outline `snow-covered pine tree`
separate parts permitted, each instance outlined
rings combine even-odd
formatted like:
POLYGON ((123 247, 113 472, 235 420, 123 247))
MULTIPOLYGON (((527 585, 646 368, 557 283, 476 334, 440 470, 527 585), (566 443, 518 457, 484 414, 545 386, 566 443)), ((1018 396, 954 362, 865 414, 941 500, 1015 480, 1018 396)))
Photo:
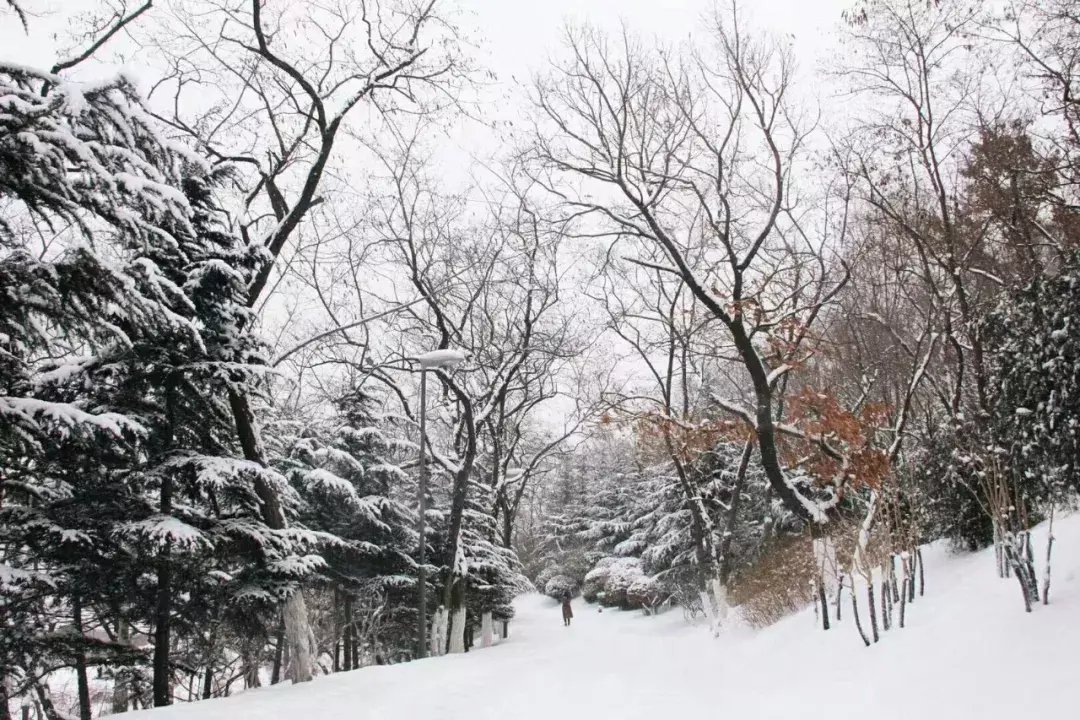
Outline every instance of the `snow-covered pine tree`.
POLYGON ((277 465, 289 479, 302 501, 299 519, 306 527, 331 535, 336 539, 325 550, 326 567, 321 571, 337 615, 331 646, 324 649, 335 654, 334 668, 353 669, 373 658, 390 659, 414 649, 415 607, 418 539, 415 528, 417 518, 407 503, 408 475, 397 466, 397 452, 388 437, 389 427, 381 427, 373 412, 373 400, 357 390, 338 400, 334 415, 306 426, 299 436, 279 438, 276 442, 277 465), (369 613, 379 612, 377 630, 361 616, 363 607, 369 613), (372 630, 367 638, 357 631, 362 625, 372 630))
POLYGON ((1074 255, 1058 275, 1038 278, 1024 288, 1011 292, 986 319, 984 325, 992 378, 990 397, 993 413, 994 451, 1002 457, 996 467, 1009 494, 1004 500, 1006 516, 999 531, 1006 533, 1005 554, 1022 585, 1026 605, 1049 597, 1050 545, 1047 549, 1041 592, 1038 586, 1028 531, 1037 519, 1051 514, 1056 505, 1071 503, 1080 487, 1076 474, 1080 463, 1080 346, 1076 329, 1080 311, 1080 261, 1074 255))
MULTIPOLYGON (((304 532, 269 532, 259 518, 258 499, 250 492, 253 476, 285 492, 284 479, 255 465, 233 459, 227 411, 220 402, 226 384, 249 385, 257 374, 258 346, 237 331, 247 319, 243 296, 249 276, 263 261, 226 230, 209 201, 210 169, 196 157, 162 140, 132 86, 123 78, 93 86, 76 86, 54 76, 22 68, 0 67, 0 92, 14 99, 0 120, 0 193, 7 205, 0 221, 0 276, 5 295, 0 314, 0 363, 4 369, 0 400, 0 507, 6 584, 28 597, 46 597, 51 610, 65 613, 72 632, 58 645, 55 634, 34 633, 41 623, 23 622, 18 647, 6 646, 0 660, 19 693, 41 685, 40 668, 74 666, 79 677, 81 715, 89 714, 85 677, 87 664, 130 662, 130 645, 89 641, 90 631, 103 628, 121 639, 131 623, 156 633, 154 703, 170 702, 170 621, 183 613, 175 598, 210 597, 206 585, 230 584, 228 596, 276 602, 320 561, 306 552, 313 538, 304 532), (153 617, 146 617, 144 564, 155 566, 153 617), (97 577, 102 568, 113 568, 108 583, 97 577)), ((20 613, 34 606, 17 600, 11 606, 20 613)), ((4 625, 17 622, 4 606, 4 625)))
POLYGON ((160 273, 147 248, 175 249, 175 229, 191 232, 186 201, 179 189, 177 160, 144 115, 133 87, 122 78, 92 86, 75 86, 58 77, 21 67, 0 66, 0 94, 10 99, 0 120, 0 197, 5 205, 0 221, 0 378, 0 513, 0 540, 12 604, 3 606, 2 625, 22 628, 0 657, 6 677, 15 679, 16 693, 40 686, 43 668, 73 666, 79 675, 82 712, 88 714, 85 675, 90 649, 84 632, 93 589, 102 587, 86 572, 115 563, 120 578, 125 574, 109 527, 139 496, 117 476, 140 461, 149 430, 139 417, 95 405, 83 384, 90 370, 106 371, 112 359, 158 333, 197 340, 195 327, 168 307, 182 293, 160 273), (59 644, 54 633, 37 632, 51 625, 47 616, 10 615, 30 608, 27 598, 36 598, 67 615, 62 624, 74 630, 59 644))
POLYGON ((524 575, 520 560, 512 549, 504 547, 498 538, 498 524, 491 510, 494 506, 494 495, 489 485, 477 483, 467 502, 462 531, 462 544, 468 569, 467 622, 475 643, 475 634, 481 630, 485 615, 490 614, 491 621, 508 622, 514 615, 512 601, 516 596, 531 589, 531 585, 524 575))

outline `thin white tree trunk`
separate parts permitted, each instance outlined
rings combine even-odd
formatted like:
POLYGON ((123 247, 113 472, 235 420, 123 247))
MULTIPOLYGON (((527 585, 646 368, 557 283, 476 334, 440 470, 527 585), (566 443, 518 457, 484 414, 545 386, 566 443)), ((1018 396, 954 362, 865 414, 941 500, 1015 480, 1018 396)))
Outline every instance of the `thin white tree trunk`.
POLYGON ((719 631, 717 618, 712 599, 708 591, 702 590, 699 594, 703 608, 709 623, 710 632, 716 637, 719 631))
POLYGON ((465 631, 466 611, 466 607, 460 607, 454 611, 450 620, 450 629, 449 652, 452 654, 465 652, 465 631))
POLYGON ((830 598, 836 596, 839 585, 839 568, 836 553, 836 547, 831 535, 813 539, 813 548, 815 561, 819 570, 826 597, 830 598))
POLYGON ((711 582, 714 599, 716 607, 716 611, 718 626, 726 622, 729 609, 727 587, 721 582, 719 578, 714 578, 711 582))
POLYGON ((294 683, 305 682, 312 680, 313 674, 313 636, 307 612, 305 599, 302 592, 298 590, 291 595, 287 601, 284 610, 284 618, 285 630, 291 652, 290 657, 289 677, 294 683))
POLYGON ((447 612, 444 606, 440 606, 436 611, 433 620, 433 625, 431 635, 431 640, 430 655, 434 657, 445 654, 446 642, 446 622, 447 612))
POLYGON ((493 644, 493 629, 492 612, 486 612, 482 614, 481 625, 481 647, 487 648, 493 644))

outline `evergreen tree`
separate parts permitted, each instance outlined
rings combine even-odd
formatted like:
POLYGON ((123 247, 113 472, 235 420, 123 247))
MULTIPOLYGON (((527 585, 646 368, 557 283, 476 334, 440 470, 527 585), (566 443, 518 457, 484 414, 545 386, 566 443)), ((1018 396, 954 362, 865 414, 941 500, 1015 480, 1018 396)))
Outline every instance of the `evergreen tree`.
POLYGON ((311 425, 298 437, 285 438, 280 444, 278 466, 289 479, 302 502, 298 518, 303 525, 333 538, 325 550, 326 567, 320 572, 336 596, 341 618, 337 628, 345 647, 345 661, 337 663, 341 668, 352 669, 361 656, 353 609, 363 606, 381 607, 380 633, 370 640, 372 653, 400 652, 414 647, 415 610, 418 540, 415 514, 407 503, 409 479, 395 461, 393 444, 374 418, 371 398, 356 392, 339 400, 334 416, 311 425))

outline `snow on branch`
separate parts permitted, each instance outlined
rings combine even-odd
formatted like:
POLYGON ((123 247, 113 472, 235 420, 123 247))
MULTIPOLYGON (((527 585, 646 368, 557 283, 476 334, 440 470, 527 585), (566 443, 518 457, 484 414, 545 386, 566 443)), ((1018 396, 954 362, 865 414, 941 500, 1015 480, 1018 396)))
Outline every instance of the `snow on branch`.
POLYGON ((48 430, 58 431, 65 436, 74 430, 84 429, 104 432, 121 439, 127 434, 145 434, 146 430, 140 424, 121 414, 111 413, 92 414, 81 409, 74 404, 53 402, 31 398, 0 396, 0 417, 24 429, 39 433, 48 430))
POLYGON ((157 515, 143 520, 123 524, 115 531, 119 536, 144 542, 158 548, 169 546, 189 550, 200 548, 212 549, 213 543, 202 531, 174 517, 165 515, 157 515))

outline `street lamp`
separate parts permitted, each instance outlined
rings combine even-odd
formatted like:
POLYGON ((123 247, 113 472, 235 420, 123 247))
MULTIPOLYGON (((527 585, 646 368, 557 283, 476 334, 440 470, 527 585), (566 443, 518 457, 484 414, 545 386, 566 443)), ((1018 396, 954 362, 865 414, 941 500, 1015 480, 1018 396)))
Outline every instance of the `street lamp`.
POLYGON ((417 524, 419 544, 417 648, 418 658, 427 657, 427 626, 426 519, 427 469, 425 440, 426 436, 426 377, 428 369, 440 369, 453 367, 467 359, 467 354, 459 350, 441 349, 422 354, 411 359, 419 364, 421 374, 420 395, 419 446, 418 519, 417 524))

